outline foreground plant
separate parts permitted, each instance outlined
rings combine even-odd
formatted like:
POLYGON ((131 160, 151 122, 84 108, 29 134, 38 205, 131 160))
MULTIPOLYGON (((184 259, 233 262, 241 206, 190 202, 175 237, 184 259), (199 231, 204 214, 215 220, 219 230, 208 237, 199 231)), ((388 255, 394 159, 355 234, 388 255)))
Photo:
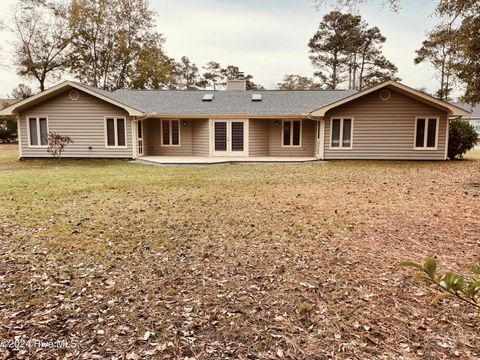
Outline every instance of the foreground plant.
POLYGON ((414 276, 412 280, 421 281, 426 281, 434 284, 447 293, 437 295, 431 302, 434 303, 446 298, 455 297, 479 309, 480 309, 480 263, 473 267, 471 271, 475 274, 472 278, 467 278, 463 275, 458 275, 452 272, 448 272, 442 275, 440 274, 436 275, 437 265, 437 261, 431 256, 427 256, 423 265, 410 261, 405 261, 400 263, 400 266, 407 267, 412 267, 418 269, 421 273, 414 276))

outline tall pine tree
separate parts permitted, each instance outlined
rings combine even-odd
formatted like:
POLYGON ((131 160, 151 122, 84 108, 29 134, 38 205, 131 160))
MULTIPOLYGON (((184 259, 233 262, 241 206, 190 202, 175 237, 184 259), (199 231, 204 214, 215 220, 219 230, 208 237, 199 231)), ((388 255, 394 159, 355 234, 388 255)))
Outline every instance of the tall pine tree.
POLYGON ((362 89, 366 86, 370 86, 387 79, 397 79, 395 75, 397 71, 395 65, 385 58, 382 52, 382 45, 386 40, 377 27, 369 28, 367 23, 363 21, 360 16, 333 11, 323 17, 318 30, 309 42, 311 63, 319 70, 314 74, 319 78, 322 85, 329 89, 335 89, 340 85, 348 82, 348 87, 352 89, 362 89))

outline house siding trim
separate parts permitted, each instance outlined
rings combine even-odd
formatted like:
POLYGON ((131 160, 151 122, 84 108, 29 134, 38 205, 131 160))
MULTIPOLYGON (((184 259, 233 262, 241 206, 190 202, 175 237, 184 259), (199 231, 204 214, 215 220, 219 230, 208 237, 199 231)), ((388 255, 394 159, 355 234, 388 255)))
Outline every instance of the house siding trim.
POLYGON ((413 149, 416 151, 421 151, 436 150, 438 149, 439 129, 440 121, 440 117, 438 116, 416 116, 415 119, 415 128, 413 145, 413 149), (424 142, 425 146, 428 140, 428 125, 431 119, 435 119, 436 121, 435 145, 434 147, 428 147, 426 146, 422 147, 418 147, 416 146, 417 134, 418 120, 420 119, 424 119, 426 120, 424 133, 424 142))
POLYGON ((449 133, 450 123, 448 117, 447 119, 446 125, 445 144, 445 153, 444 160, 447 160, 448 158, 449 133))
POLYGON ((46 145, 41 145, 41 136, 40 123, 39 119, 46 119, 47 129, 47 136, 50 131, 49 128, 49 120, 47 115, 43 115, 31 114, 26 117, 27 137, 27 143, 29 148, 46 149, 48 148, 48 144, 46 145), (36 128, 38 145, 32 145, 31 142, 31 137, 30 120, 35 118, 36 122, 36 128))
POLYGON ((310 112, 309 115, 317 117, 320 116, 325 116, 327 112, 340 106, 345 105, 362 97, 367 96, 372 93, 376 93, 380 90, 385 89, 389 90, 393 92, 401 93, 427 105, 438 110, 443 111, 452 116, 462 116, 467 115, 470 113, 455 105, 450 104, 437 99, 412 88, 392 80, 387 80, 387 81, 371 87, 332 103, 316 109, 310 112))
POLYGON ((112 116, 106 115, 108 116, 104 116, 104 129, 105 145, 105 149, 125 149, 128 147, 127 130, 127 126, 128 126, 126 117, 118 116, 112 116), (108 145, 107 119, 114 119, 114 137, 115 145, 108 145), (121 119, 124 121, 125 141, 125 145, 118 145, 118 128, 117 124, 119 119, 121 119))
POLYGON ((333 121, 336 120, 341 120, 340 130, 339 147, 334 147, 332 146, 333 140, 333 131, 330 131, 329 148, 332 151, 353 150, 354 138, 354 116, 340 115, 333 117, 330 118, 330 129, 332 129, 333 121), (343 146, 343 136, 344 120, 351 120, 350 142, 350 146, 346 147, 343 146))
POLYGON ((353 148, 349 150, 332 150, 325 143, 324 150, 324 160, 353 160, 357 159, 372 160, 445 160, 445 152, 448 145, 447 129, 448 113, 399 92, 391 90, 391 99, 383 102, 379 97, 379 91, 371 93, 327 112, 325 119, 326 124, 325 135, 326 142, 331 136, 331 118, 348 117, 355 115, 355 124, 353 132, 353 148), (416 119, 420 114, 428 114, 430 118, 439 118, 437 148, 418 151, 414 149, 416 119))
MULTIPOLYGON (((22 136, 20 122, 20 116, 18 115, 16 116, 17 124, 17 130, 18 144, 19 152, 18 159, 21 159, 23 156, 23 151, 22 136)), ((48 122, 47 123, 48 125, 48 122)))
MULTIPOLYGON (((209 155, 210 157, 214 156, 215 151, 214 124, 216 122, 223 122, 221 121, 232 122, 238 121, 244 123, 244 147, 243 154, 237 156, 241 157, 246 157, 250 156, 250 148, 249 144, 250 140, 250 128, 249 124, 250 120, 249 118, 237 118, 233 119, 227 118, 210 118, 209 121, 209 155)), ((231 141, 230 146, 227 140, 227 147, 226 156, 235 156, 229 148, 231 148, 231 141)), ((227 138, 232 136, 227 133, 227 138)), ((230 128, 227 124, 227 132, 229 128, 230 128)))
POLYGON ((177 119, 173 118, 175 119, 160 119, 160 132, 161 146, 164 147, 181 147, 182 145, 182 134, 181 136, 182 130, 181 130, 183 123, 182 119, 177 119), (164 144, 163 131, 163 122, 168 120, 169 124, 169 140, 170 144, 164 144), (178 121, 178 144, 173 144, 173 134, 172 125, 173 121, 178 121))
POLYGON ((301 148, 302 146, 303 130, 303 120, 283 119, 281 125, 282 123, 281 141, 282 147, 287 148, 301 148), (299 143, 298 145, 293 145, 293 137, 294 139, 293 132, 294 124, 295 120, 300 122, 300 126, 299 143), (290 132, 290 145, 285 145, 284 142, 284 135, 285 129, 284 125, 286 121, 291 123, 290 132))
POLYGON ((64 91, 38 104, 32 106, 18 113, 19 143, 21 147, 20 158, 47 158, 51 157, 46 148, 28 147, 28 127, 27 118, 45 114, 48 118, 48 131, 60 133, 62 135, 69 136, 74 142, 66 147, 61 157, 70 158, 112 158, 131 159, 133 154, 132 145, 131 116, 123 109, 81 91, 79 100, 74 101, 69 98, 68 91, 64 91), (125 119, 126 147, 116 148, 105 148, 105 116, 116 117, 121 117, 125 119))

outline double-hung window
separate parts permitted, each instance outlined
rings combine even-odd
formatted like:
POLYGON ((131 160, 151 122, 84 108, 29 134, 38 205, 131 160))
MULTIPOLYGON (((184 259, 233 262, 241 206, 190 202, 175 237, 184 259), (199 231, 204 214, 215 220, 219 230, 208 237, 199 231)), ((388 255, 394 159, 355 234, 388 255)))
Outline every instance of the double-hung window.
POLYGON ((29 144, 32 147, 44 147, 48 146, 48 122, 47 117, 28 117, 28 122, 29 144))
POLYGON ((435 150, 437 147, 438 137, 439 117, 417 117, 415 127, 415 143, 414 150, 435 150))
POLYGON ((336 149, 352 149, 353 127, 353 118, 331 118, 331 142, 330 147, 336 149))
POLYGON ((126 119, 122 117, 105 117, 106 139, 106 147, 126 147, 126 119))
POLYGON ((302 122, 298 120, 282 120, 282 143, 284 147, 300 147, 301 145, 302 122))
POLYGON ((161 120, 161 130, 162 146, 180 146, 180 120, 161 120))

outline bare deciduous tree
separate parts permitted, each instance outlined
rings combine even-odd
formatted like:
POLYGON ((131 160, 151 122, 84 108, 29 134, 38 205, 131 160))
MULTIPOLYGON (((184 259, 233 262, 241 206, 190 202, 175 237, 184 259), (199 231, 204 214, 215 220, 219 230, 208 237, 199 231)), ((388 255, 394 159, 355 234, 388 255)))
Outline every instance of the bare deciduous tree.
POLYGON ((45 90, 45 84, 48 78, 62 72, 67 64, 68 47, 70 42, 70 37, 68 25, 62 13, 66 9, 59 3, 51 3, 47 4, 40 0, 20 0, 16 6, 11 29, 15 36, 15 64, 17 72, 20 76, 37 79, 41 91, 45 90))

